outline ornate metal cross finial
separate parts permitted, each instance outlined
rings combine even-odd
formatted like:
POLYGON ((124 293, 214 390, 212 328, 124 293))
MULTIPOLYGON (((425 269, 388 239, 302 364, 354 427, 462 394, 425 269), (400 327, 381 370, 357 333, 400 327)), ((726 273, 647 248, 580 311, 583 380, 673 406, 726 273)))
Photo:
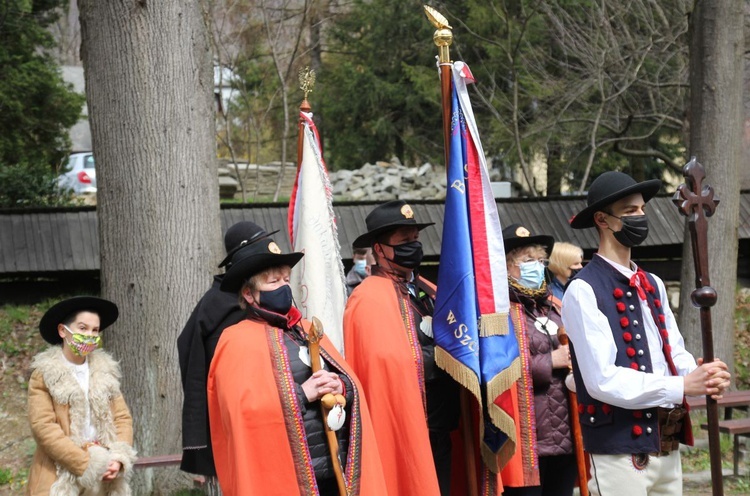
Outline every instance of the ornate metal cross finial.
POLYGON ((299 71, 299 78, 300 88, 304 94, 304 99, 307 100, 308 94, 312 92, 315 84, 316 76, 315 71, 308 66, 307 66, 299 71))
POLYGON ((686 179, 686 183, 679 186, 675 194, 673 201, 684 216, 700 216, 699 210, 701 210, 705 216, 709 217, 713 215, 720 199, 714 199, 714 192, 712 187, 708 185, 701 185, 706 176, 704 167, 693 156, 683 169, 683 174, 686 179))
POLYGON ((681 214, 688 217, 688 226, 690 230, 695 268, 696 288, 691 295, 691 299, 696 306, 709 307, 715 304, 717 296, 715 290, 710 287, 709 271, 708 267, 707 218, 713 215, 720 200, 714 197, 714 192, 711 186, 702 184, 706 176, 704 167, 693 157, 683 169, 683 175, 687 181, 678 187, 673 198, 673 202, 678 208, 681 214))

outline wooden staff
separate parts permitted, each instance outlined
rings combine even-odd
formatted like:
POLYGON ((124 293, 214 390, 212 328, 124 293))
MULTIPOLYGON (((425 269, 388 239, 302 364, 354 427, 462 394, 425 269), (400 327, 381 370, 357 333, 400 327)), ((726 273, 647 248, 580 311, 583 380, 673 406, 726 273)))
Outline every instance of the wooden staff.
MULTIPOLYGON (((335 404, 335 400, 329 401, 324 401, 329 396, 334 397, 329 393, 321 398, 320 405, 326 437, 338 486, 340 496, 348 496, 349 494, 344 480, 343 473, 338 451, 338 440, 335 432, 330 429, 327 422, 327 418, 330 408, 325 406, 326 403, 335 404)), ((311 326, 308 331, 309 350, 312 370, 314 373, 321 369, 320 360, 320 341, 323 335, 323 325, 317 317, 313 317, 311 326)))
MULTIPOLYGON (((691 294, 691 299, 694 305, 700 307, 701 331, 704 363, 714 362, 711 310, 717 299, 717 292, 710 286, 707 247, 707 217, 714 214, 719 201, 714 195, 713 189, 708 185, 702 185, 705 175, 705 169, 693 156, 683 169, 684 183, 679 186, 674 196, 673 201, 681 213, 688 217, 688 226, 690 231, 695 273, 696 288, 691 294)), ((721 463, 721 449, 720 445, 718 407, 716 400, 707 395, 706 399, 708 423, 709 449, 713 496, 723 495, 723 479, 721 463)))
MULTIPOLYGON (((447 169, 450 158, 451 125, 452 111, 452 63, 450 59, 449 48, 452 42, 452 29, 445 17, 433 8, 426 5, 424 5, 425 14, 436 29, 432 39, 438 48, 438 61, 441 85, 441 97, 443 124, 445 163, 447 169)), ((467 479, 467 496, 478 496, 477 477, 477 466, 475 454, 473 421, 469 404, 469 394, 462 388, 461 397, 462 437, 465 456, 464 462, 467 479)))
MULTIPOLYGON (((587 484, 588 478, 588 474, 582 436, 582 430, 578 413, 578 408, 577 395, 575 391, 568 390, 569 400, 569 415, 570 419, 574 445, 574 451, 576 457, 580 496, 589 496, 587 484)), ((569 338, 562 326, 558 331, 558 339, 560 344, 564 346, 569 344, 569 338)), ((572 371, 572 363, 570 367, 572 371)))

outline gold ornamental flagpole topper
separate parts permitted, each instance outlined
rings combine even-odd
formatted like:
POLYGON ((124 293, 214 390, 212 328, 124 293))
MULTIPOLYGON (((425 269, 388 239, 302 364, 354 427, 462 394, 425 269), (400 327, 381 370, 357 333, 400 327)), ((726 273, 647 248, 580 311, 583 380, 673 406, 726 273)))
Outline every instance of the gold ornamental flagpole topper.
POLYGON ((298 76, 300 85, 300 89, 303 91, 304 97, 304 101, 307 101, 308 96, 313 90, 315 84, 316 78, 316 72, 307 66, 300 70, 298 76))
POLYGON ((449 47, 452 43, 453 38, 452 29, 447 19, 439 12, 428 5, 424 5, 424 10, 428 19, 436 29, 432 39, 439 50, 438 55, 439 63, 450 63, 449 47))
POLYGON ((453 37, 452 28, 446 18, 439 12, 428 5, 424 5, 424 11, 428 19, 436 29, 433 36, 433 40, 438 49, 438 64, 441 86, 441 105, 443 113, 444 155, 446 165, 448 164, 450 155, 451 119, 452 113, 451 107, 452 79, 452 65, 449 48, 452 43, 453 37))

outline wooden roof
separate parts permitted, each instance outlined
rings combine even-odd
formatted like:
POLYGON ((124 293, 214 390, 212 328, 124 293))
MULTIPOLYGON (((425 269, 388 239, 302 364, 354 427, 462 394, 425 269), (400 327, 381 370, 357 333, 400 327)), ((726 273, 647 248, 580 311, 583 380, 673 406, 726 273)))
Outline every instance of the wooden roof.
MULTIPOLYGON (((0 277, 52 274, 67 271, 97 271, 99 267, 99 244, 96 211, 92 206, 75 208, 31 210, 8 210, 0 212, 0 277)), ((561 197, 532 199, 504 199, 497 202, 501 222, 504 226, 516 222, 528 227, 533 233, 549 234, 559 241, 569 241, 583 247, 588 256, 595 249, 597 241, 595 230, 572 230, 567 221, 586 205, 583 197, 561 197)), ((650 232, 648 239, 634 253, 634 258, 680 257, 684 231, 684 220, 668 196, 661 196, 653 199, 648 205, 650 232)), ((287 204, 282 204, 223 205, 221 212, 222 232, 229 226, 241 220, 251 220, 269 230, 280 230, 274 237, 284 251, 290 249, 287 231, 287 204)), ((335 204, 342 258, 351 258, 351 243, 365 231, 365 217, 378 203, 373 202, 347 203, 335 204)), ((418 221, 436 223, 422 231, 421 236, 426 257, 434 261, 439 257, 444 206, 442 202, 430 201, 411 201, 418 221)), ((739 240, 750 240, 750 191, 743 191, 740 200, 739 240)))

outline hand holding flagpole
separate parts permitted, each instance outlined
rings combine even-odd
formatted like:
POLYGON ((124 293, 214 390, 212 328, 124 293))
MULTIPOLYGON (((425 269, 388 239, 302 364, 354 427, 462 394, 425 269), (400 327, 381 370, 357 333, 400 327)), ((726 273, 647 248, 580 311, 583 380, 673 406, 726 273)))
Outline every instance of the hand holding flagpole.
MULTIPOLYGON (((694 157, 682 168, 686 182, 678 187, 673 199, 681 214, 688 216, 688 225, 691 235, 691 241, 695 270, 696 289, 691 294, 692 303, 700 309, 700 315, 704 364, 714 361, 711 308, 716 303, 717 295, 715 289, 710 286, 708 262, 707 239, 707 217, 712 216, 719 202, 718 198, 714 198, 714 192, 711 186, 702 184, 705 177, 705 169, 694 157)), ((718 406, 716 400, 706 395, 709 443, 712 484, 712 494, 716 496, 723 495, 723 483, 719 429, 718 406)))

